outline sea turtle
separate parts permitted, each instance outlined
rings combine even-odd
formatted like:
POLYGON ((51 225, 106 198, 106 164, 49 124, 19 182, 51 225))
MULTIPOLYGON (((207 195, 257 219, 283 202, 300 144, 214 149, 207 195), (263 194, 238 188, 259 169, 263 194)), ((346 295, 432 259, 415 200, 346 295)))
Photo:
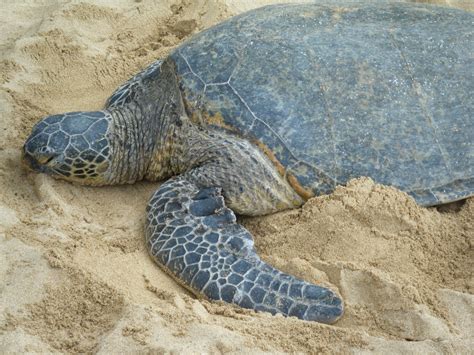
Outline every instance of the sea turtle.
POLYGON ((239 305, 243 307, 328 323, 336 321, 343 314, 343 303, 335 292, 306 282, 277 270, 260 259, 248 231, 236 222, 235 214, 257 216, 300 206, 311 196, 329 193, 353 177, 369 176, 378 182, 395 186, 411 195, 421 206, 435 205, 471 196, 474 191, 473 58, 472 14, 460 10, 422 5, 396 4, 392 5, 356 4, 340 7, 310 4, 268 6, 239 15, 192 37, 161 60, 156 61, 116 90, 101 111, 65 113, 46 117, 34 127, 23 148, 24 160, 34 170, 77 183, 95 185, 132 183, 142 179, 166 180, 152 196, 147 206, 146 239, 148 250, 156 262, 183 285, 198 295, 239 305))

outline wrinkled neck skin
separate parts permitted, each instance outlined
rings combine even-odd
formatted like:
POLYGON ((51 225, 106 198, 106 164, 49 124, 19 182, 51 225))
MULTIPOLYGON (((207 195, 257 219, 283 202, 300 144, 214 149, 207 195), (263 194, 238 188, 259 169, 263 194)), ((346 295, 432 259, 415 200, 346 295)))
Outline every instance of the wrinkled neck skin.
POLYGON ((137 85, 132 99, 124 105, 111 105, 106 110, 111 117, 109 133, 109 140, 112 153, 112 158, 108 184, 130 184, 143 179, 154 181, 166 179, 178 173, 171 165, 171 160, 173 136, 176 140, 176 124, 180 122, 180 116, 185 114, 172 63, 165 61, 161 66, 159 75, 149 79, 145 79, 137 85))
POLYGON ((163 115, 171 109, 163 108, 155 113, 150 119, 150 113, 145 111, 138 105, 129 105, 118 109, 114 109, 110 113, 113 118, 110 130, 110 142, 112 153, 111 169, 110 184, 130 184, 145 179, 154 181, 161 180, 171 177, 174 173, 170 163, 171 143, 168 138, 173 135, 174 127, 168 115, 163 115))
POLYGON ((228 206, 238 213, 248 215, 262 215, 300 206, 304 201, 289 184, 285 177, 281 176, 271 161, 255 146, 248 141, 216 127, 210 127, 190 120, 186 114, 172 62, 164 61, 158 75, 138 79, 131 98, 126 104, 110 105, 108 111, 112 119, 110 123, 109 140, 112 152, 110 184, 131 183, 144 179, 152 181, 160 181, 176 175, 185 174, 187 180, 200 188, 213 187, 221 187, 228 206))
POLYGON ((220 187, 228 207, 238 214, 252 216, 264 215, 282 210, 299 207, 304 201, 291 186, 285 177, 281 175, 272 162, 261 150, 250 142, 244 139, 216 127, 199 126, 184 118, 178 135, 181 139, 179 144, 173 145, 173 151, 171 165, 175 171, 185 175, 186 179, 199 188, 220 187))

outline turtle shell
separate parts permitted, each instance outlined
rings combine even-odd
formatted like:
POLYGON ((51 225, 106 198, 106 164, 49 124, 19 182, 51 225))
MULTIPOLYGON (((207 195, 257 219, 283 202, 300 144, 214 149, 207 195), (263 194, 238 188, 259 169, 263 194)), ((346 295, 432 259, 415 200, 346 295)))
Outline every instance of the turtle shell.
POLYGON ((174 63, 187 113, 195 121, 229 130, 254 142, 261 147, 300 192, 317 195, 332 192, 337 184, 344 184, 351 178, 369 176, 377 182, 395 186, 411 195, 422 205, 434 205, 464 198, 474 194, 474 174, 473 63, 474 41, 472 27, 474 15, 464 11, 435 6, 402 4, 330 6, 310 4, 268 6, 237 16, 193 37, 175 50, 169 57, 174 63))

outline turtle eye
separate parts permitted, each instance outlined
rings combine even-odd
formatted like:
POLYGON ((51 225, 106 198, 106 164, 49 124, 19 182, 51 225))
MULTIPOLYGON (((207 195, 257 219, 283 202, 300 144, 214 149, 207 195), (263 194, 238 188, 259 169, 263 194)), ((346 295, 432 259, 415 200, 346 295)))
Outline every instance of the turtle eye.
POLYGON ((35 158, 39 164, 46 165, 48 165, 57 155, 57 153, 52 152, 50 148, 48 147, 42 147, 37 150, 37 151, 35 155, 35 158))

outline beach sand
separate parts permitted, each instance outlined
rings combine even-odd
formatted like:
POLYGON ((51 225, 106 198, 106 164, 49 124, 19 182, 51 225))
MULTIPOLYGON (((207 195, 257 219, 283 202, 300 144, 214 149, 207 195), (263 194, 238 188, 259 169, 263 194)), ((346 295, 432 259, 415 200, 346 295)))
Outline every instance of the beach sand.
MULTIPOLYGON (((25 171, 20 161, 20 148, 35 122, 43 116, 67 111, 99 109, 117 86, 156 59, 164 56, 190 35, 243 11, 276 1, 187 0, 135 1, 45 1, 3 2, 0 17, 0 111, 0 352, 197 353, 317 353, 441 353, 468 354, 474 349, 473 245, 474 233, 474 198, 442 209, 419 207, 405 194, 393 188, 377 185, 367 178, 351 181, 347 187, 338 187, 334 194, 311 199, 300 209, 261 218, 246 218, 241 221, 255 236, 256 247, 264 259, 281 269, 310 281, 329 285, 338 290, 345 300, 345 316, 333 326, 329 326, 240 309, 234 306, 198 300, 166 275, 149 257, 144 245, 145 204, 158 183, 141 182, 134 185, 99 188, 81 187, 25 171)), ((440 1, 435 2, 474 10, 473 1, 440 1)))

